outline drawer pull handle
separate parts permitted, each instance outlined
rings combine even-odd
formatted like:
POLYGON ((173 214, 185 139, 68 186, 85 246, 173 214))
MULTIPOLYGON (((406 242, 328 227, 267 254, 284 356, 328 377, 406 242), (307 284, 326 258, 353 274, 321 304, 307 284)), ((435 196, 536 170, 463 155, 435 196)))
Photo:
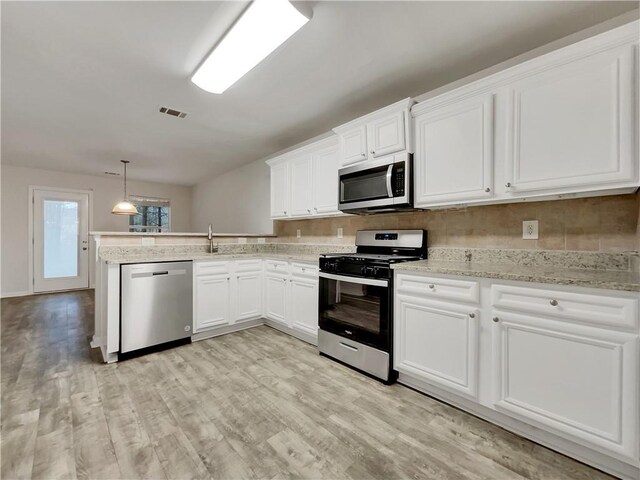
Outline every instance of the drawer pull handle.
POLYGON ((493 322, 497 322, 495 323, 499 322, 499 318, 497 317, 493 317, 493 322))
POLYGON ((556 306, 558 305, 558 301, 554 299, 553 298, 550 302, 551 307, 552 306, 556 306))
POLYGON ((343 342, 339 342, 339 345, 349 350, 358 352, 358 348, 355 347, 344 343, 343 342))
POLYGON ((471 318, 475 318, 475 313, 471 312, 468 316, 471 318))
POLYGON ((427 287, 430 289, 434 289, 435 287, 435 285, 433 284, 431 284, 427 287))

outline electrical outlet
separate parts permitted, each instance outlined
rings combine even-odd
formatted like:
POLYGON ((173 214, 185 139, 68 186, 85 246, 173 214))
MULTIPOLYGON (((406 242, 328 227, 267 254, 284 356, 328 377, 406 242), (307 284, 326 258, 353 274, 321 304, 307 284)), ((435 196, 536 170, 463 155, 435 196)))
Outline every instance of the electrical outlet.
POLYGON ((247 242, 247 238, 246 238, 240 237, 242 238, 238 238, 238 243, 241 244, 246 244, 247 242))
POLYGON ((141 240, 141 244, 146 246, 155 245, 155 238, 153 237, 142 237, 141 240))
POLYGON ((297 238, 301 238, 301 230, 299 229, 297 229, 296 234, 297 238))
POLYGON ((530 221, 523 221, 523 239, 531 239, 531 240, 539 238, 539 224, 537 220, 530 221))
POLYGON ((264 237, 260 237, 257 239, 257 243, 260 244, 264 244, 266 243, 266 239, 264 237))
POLYGON ((343 229, 342 227, 338 227, 337 230, 337 238, 341 239, 342 237, 343 239, 343 229))

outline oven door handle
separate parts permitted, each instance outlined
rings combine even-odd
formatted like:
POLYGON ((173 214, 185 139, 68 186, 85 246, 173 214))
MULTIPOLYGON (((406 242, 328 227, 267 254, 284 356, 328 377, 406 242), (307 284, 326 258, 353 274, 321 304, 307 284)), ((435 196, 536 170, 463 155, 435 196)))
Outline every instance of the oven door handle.
POLYGON ((372 279, 338 275, 323 272, 319 272, 319 277, 328 279, 333 280, 359 284, 375 286, 388 287, 388 280, 372 279))
POLYGON ((389 198, 393 198, 392 181, 392 177, 394 164, 390 164, 388 167, 386 175, 386 185, 388 196, 389 198))

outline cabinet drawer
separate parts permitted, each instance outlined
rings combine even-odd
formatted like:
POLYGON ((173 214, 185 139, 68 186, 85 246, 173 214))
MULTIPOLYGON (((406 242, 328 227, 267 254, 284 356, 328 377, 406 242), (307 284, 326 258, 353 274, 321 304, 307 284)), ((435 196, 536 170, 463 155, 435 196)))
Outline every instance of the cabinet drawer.
POLYGON ((229 274, 229 261, 220 261, 210 262, 206 261, 204 262, 195 262, 195 274, 198 276, 202 275, 206 275, 229 274))
POLYGON ((398 293, 434 299, 447 299, 475 303, 479 303, 479 283, 476 281, 470 281, 454 279, 432 277, 419 275, 397 274, 395 288, 398 293))
POLYGON ((235 260, 235 270, 237 273, 244 272, 258 272, 262 270, 262 259, 248 259, 244 260, 235 260))
POLYGON ((294 276, 312 279, 318 278, 318 267, 314 265, 308 264, 297 263, 293 263, 291 267, 291 272, 294 276))
POLYGON ((288 262, 284 261, 274 260, 265 260, 265 269, 267 272, 283 274, 287 275, 289 271, 288 262))
POLYGON ((579 293, 567 291, 504 285, 492 285, 492 304, 495 308, 512 310, 573 320, 597 325, 636 329, 638 325, 638 299, 629 297, 600 295, 596 293, 579 293))

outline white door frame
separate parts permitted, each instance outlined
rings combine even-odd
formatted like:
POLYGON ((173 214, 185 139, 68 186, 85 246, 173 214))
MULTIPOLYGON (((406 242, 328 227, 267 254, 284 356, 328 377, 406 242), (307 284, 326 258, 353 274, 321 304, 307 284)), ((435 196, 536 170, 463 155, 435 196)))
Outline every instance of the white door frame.
MULTIPOLYGON (((35 190, 46 190, 56 192, 84 194, 88 194, 88 231, 93 231, 93 190, 73 189, 33 185, 29 185, 28 188, 28 276, 28 295, 34 294, 34 202, 34 194, 35 190)), ((93 248, 89 240, 88 263, 88 271, 89 287, 91 288, 94 283, 91 277, 92 268, 91 267, 91 252, 93 248)))

